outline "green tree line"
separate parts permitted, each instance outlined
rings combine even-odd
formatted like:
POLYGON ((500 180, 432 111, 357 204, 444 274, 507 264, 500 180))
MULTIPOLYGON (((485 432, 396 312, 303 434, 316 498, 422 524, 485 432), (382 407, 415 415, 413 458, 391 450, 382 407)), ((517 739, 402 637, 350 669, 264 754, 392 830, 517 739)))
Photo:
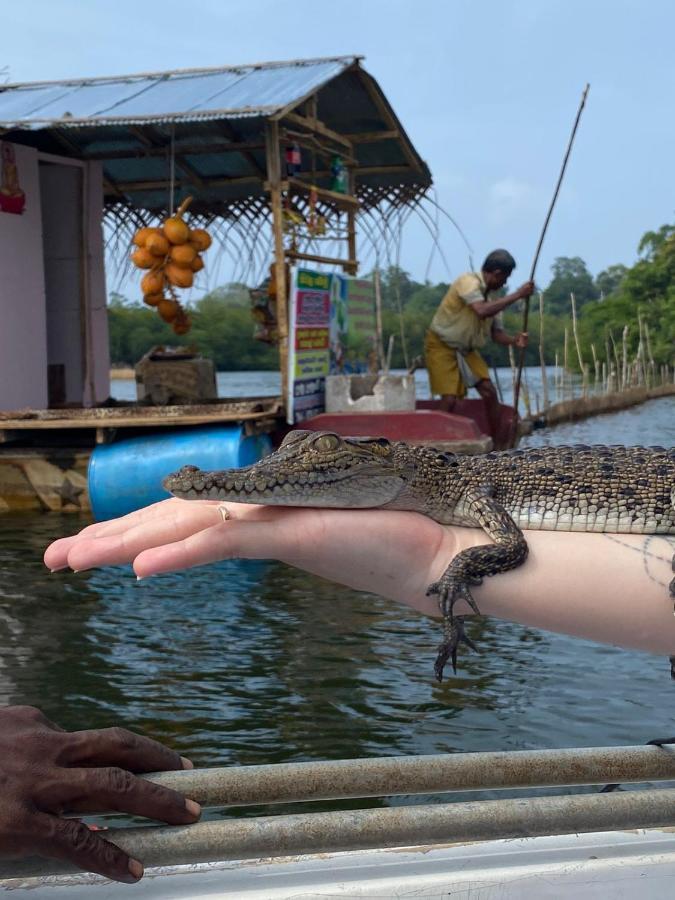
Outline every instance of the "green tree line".
MULTIPOLYGON (((675 225, 666 225, 645 234, 638 247, 639 258, 633 266, 613 265, 593 277, 581 257, 557 257, 553 263, 551 280, 544 289, 544 346, 546 363, 554 363, 556 354, 562 363, 565 329, 569 330, 569 366, 577 367, 576 351, 572 349, 571 293, 575 296, 580 347, 585 363, 591 364, 593 349, 599 359, 604 359, 608 347, 620 344, 626 325, 628 354, 635 355, 640 337, 639 318, 649 339, 648 349, 656 364, 672 364, 675 341, 675 225)), ((218 370, 276 369, 279 363, 276 348, 254 339, 248 289, 242 284, 228 284, 205 295, 190 308, 194 326, 187 335, 177 338, 154 310, 113 293, 108 306, 111 358, 114 365, 133 365, 152 345, 194 345, 203 355, 213 359, 218 370)), ((399 369, 423 353, 424 336, 432 316, 448 288, 448 283, 417 282, 402 269, 391 267, 381 273, 384 347, 388 347, 389 335, 394 335, 392 366, 399 369)), ((528 330, 531 338, 526 355, 526 365, 539 364, 539 303, 536 294, 531 300, 528 330)), ((522 312, 519 303, 504 313, 505 326, 511 333, 522 329, 522 312)), ((491 343, 485 354, 493 365, 508 365, 508 349, 491 343)))

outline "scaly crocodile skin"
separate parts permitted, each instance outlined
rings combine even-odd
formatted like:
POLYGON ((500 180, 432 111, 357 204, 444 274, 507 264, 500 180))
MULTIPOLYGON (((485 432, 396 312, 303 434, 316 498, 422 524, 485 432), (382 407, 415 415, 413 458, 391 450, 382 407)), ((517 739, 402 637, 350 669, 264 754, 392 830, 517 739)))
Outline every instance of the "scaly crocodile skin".
MULTIPOLYGON (((292 431, 275 453, 246 468, 207 472, 190 465, 164 479, 165 489, 184 499, 216 499, 259 504, 343 508, 382 508, 417 511, 443 524, 482 527, 495 543, 464 550, 453 559, 439 581, 429 586, 428 593, 437 595, 444 622, 444 636, 434 668, 439 681, 448 658, 455 668, 459 643, 474 647, 464 631, 463 616, 453 616, 453 606, 461 597, 478 613, 469 588, 488 577, 518 566, 527 558, 528 547, 521 529, 646 534, 675 534, 675 449, 611 446, 574 446, 495 452, 479 456, 461 456, 427 447, 418 447, 381 438, 344 438, 329 432, 292 431)), ((675 598, 675 578, 669 588, 675 598)))

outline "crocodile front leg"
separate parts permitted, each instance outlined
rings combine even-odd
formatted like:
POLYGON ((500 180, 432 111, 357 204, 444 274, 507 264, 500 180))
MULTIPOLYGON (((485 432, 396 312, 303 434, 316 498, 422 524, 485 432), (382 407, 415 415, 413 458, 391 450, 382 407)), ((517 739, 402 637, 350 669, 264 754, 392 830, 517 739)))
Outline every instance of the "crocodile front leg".
POLYGON ((493 490, 489 485, 467 492, 465 499, 464 512, 478 526, 482 527, 494 542, 462 551, 452 561, 439 580, 428 587, 427 595, 438 595, 444 626, 444 639, 439 648, 434 668, 437 679, 441 682, 445 663, 451 658, 455 673, 457 650, 460 642, 476 649, 464 633, 463 617, 453 617, 454 604, 460 599, 464 599, 475 613, 480 613, 470 591, 470 586, 482 583, 483 577, 497 574, 516 567, 526 560, 528 548, 524 535, 504 508, 492 496, 493 490))

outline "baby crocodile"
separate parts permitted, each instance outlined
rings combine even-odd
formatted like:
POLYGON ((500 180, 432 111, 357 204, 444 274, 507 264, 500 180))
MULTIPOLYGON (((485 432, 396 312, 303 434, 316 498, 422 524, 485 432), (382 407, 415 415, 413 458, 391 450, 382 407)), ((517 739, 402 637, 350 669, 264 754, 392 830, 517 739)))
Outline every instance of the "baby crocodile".
MULTIPOLYGON (((175 496, 189 500, 212 499, 275 505, 344 508, 378 508, 417 511, 442 524, 482 527, 494 543, 463 550, 453 559, 439 580, 428 587, 427 595, 437 595, 445 626, 435 665, 438 681, 449 658, 456 672, 457 647, 461 644, 477 649, 464 630, 464 616, 453 616, 454 603, 463 598, 474 612, 480 612, 469 590, 485 577, 513 569, 525 561, 529 550, 522 529, 645 534, 675 534, 675 449, 611 446, 566 446, 496 452, 475 456, 462 456, 425 446, 413 446, 380 438, 346 438, 330 432, 291 431, 275 452, 249 467, 210 472, 188 465, 163 480, 164 487, 175 496)), ((675 577, 669 587, 675 600, 675 577)))

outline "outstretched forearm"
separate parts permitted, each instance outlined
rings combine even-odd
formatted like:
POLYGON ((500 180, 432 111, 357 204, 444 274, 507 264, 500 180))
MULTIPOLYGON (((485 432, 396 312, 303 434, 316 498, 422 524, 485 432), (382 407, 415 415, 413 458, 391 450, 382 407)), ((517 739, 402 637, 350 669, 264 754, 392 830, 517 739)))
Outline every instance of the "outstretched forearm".
MULTIPOLYGON (((675 620, 668 590, 675 540, 661 535, 628 535, 529 531, 525 533, 530 550, 527 561, 521 567, 487 579, 472 591, 481 612, 527 625, 611 644, 667 655, 675 654, 675 620)), ((458 529, 462 544, 471 546, 486 542, 481 530, 458 529)))
MULTIPOLYGON (((78 571, 96 566, 131 563, 140 578, 230 558, 277 559, 329 580, 398 601, 429 615, 440 615, 435 599, 426 595, 427 585, 439 579, 451 560, 463 549, 488 542, 483 530, 443 526, 417 513, 379 510, 303 509, 170 499, 119 519, 87 527, 78 535, 56 541, 45 553, 45 562, 52 570, 69 567, 78 571)), ((675 620, 668 592, 674 540, 660 536, 527 531, 529 557, 522 567, 488 578, 472 592, 482 612, 527 625, 667 655, 675 653, 675 620)), ((471 612, 459 601, 454 609, 458 615, 471 612)))

